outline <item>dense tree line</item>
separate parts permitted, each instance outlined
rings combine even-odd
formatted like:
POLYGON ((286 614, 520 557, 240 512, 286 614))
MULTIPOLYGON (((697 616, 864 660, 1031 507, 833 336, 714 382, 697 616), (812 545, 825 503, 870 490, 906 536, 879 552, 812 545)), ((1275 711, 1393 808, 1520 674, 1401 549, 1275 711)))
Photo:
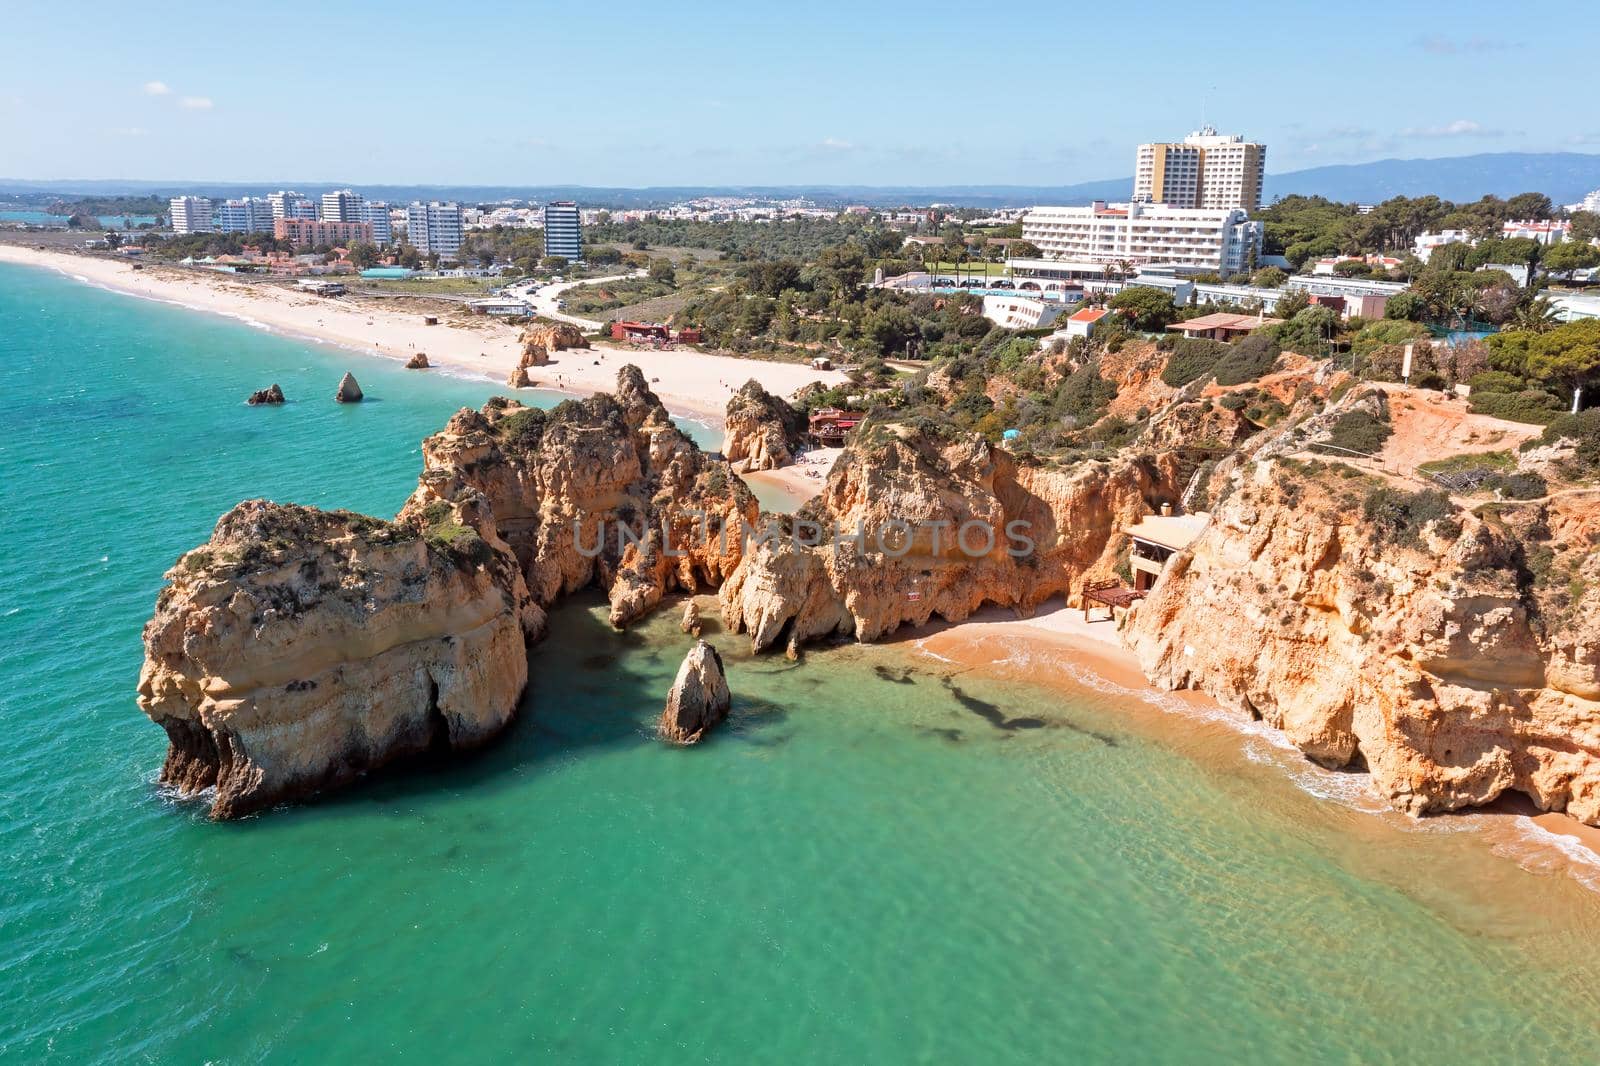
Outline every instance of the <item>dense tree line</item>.
MULTIPOLYGON (((1284 255, 1298 269, 1310 260, 1329 256, 1408 252, 1420 233, 1459 229, 1476 238, 1497 237, 1505 221, 1517 219, 1549 219, 1555 210, 1548 196, 1529 192, 1504 199, 1489 195, 1471 203, 1458 204, 1433 196, 1391 198, 1375 206, 1368 214, 1361 214, 1355 204, 1339 204, 1322 197, 1297 195, 1284 197, 1256 215, 1265 223, 1264 252, 1284 255)), ((1585 220, 1584 225, 1591 228, 1596 220, 1585 220)))

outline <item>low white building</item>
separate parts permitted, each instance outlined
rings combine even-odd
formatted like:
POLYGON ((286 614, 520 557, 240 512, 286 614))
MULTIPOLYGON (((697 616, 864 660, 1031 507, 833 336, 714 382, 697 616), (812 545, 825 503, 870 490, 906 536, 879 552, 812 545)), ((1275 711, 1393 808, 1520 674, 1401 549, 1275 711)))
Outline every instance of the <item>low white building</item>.
POLYGON ((985 295, 983 299, 983 313, 986 318, 1003 328, 1017 330, 1027 330, 1047 328, 1061 315, 1068 305, 1061 300, 1047 300, 1036 297, 1001 295, 985 295))
POLYGON ((1564 322, 1600 318, 1600 296, 1544 290, 1539 294, 1551 302, 1559 319, 1564 322))
POLYGON ((1037 207, 1022 218, 1022 238, 1038 247, 1045 259, 1095 263, 1166 264, 1181 272, 1230 274, 1248 270, 1260 255, 1264 224, 1250 220, 1243 209, 1198 209, 1169 207, 1159 203, 1111 203, 1096 201, 1087 207, 1037 207))
POLYGON ((1103 320, 1113 312, 1105 308, 1093 308, 1087 307, 1078 310, 1068 317, 1062 331, 1067 338, 1079 337, 1090 338, 1103 320))
POLYGON ((1530 238, 1546 245, 1558 244, 1567 239, 1571 226, 1570 220, 1510 220, 1503 223, 1501 236, 1507 238, 1530 238))
POLYGON ((1476 244, 1476 240, 1468 230, 1447 229, 1442 231, 1421 233, 1414 239, 1413 252, 1417 258, 1426 263, 1435 249, 1448 244, 1459 243, 1470 245, 1476 244))

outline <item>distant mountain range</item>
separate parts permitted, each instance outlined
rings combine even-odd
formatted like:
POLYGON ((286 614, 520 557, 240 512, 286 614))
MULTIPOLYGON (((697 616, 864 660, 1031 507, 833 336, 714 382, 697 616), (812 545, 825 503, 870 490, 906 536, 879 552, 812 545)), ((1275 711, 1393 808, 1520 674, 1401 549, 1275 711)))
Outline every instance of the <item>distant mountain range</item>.
MULTIPOLYGON (((792 186, 684 186, 629 188, 573 186, 451 186, 385 185, 305 180, 262 183, 226 183, 195 181, 87 180, 32 181, 0 178, 0 195, 176 195, 182 193, 218 196, 260 195, 286 187, 312 194, 331 188, 356 187, 370 198, 404 202, 416 199, 454 199, 480 203, 512 198, 541 200, 575 199, 588 206, 626 208, 646 207, 705 196, 742 196, 778 199, 806 197, 825 205, 864 204, 877 207, 938 203, 985 208, 1042 204, 1083 204, 1098 199, 1124 199, 1131 193, 1132 179, 1128 177, 1060 186, 987 185, 917 186, 796 185, 792 186)), ((1430 159, 1389 159, 1357 164, 1326 166, 1266 176, 1267 199, 1293 194, 1320 195, 1342 202, 1378 202, 1397 195, 1415 196, 1431 193, 1452 201, 1471 201, 1487 194, 1507 196, 1530 191, 1546 193, 1558 204, 1574 202, 1600 186, 1600 155, 1572 153, 1522 153, 1508 152, 1430 159)))

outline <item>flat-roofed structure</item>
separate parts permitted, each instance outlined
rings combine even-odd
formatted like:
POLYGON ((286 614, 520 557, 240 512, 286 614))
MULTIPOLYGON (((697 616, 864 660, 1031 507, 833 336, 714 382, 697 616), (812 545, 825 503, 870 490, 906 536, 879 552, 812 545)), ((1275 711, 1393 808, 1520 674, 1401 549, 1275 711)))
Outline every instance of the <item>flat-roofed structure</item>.
POLYGON ((1168 331, 1180 332, 1186 337, 1228 341, 1240 336, 1244 336, 1264 326, 1278 323, 1282 320, 1253 315, 1217 312, 1167 326, 1168 331))
POLYGON ((1181 515, 1149 515, 1123 530, 1131 539, 1130 562, 1136 592, 1146 591, 1153 585, 1173 555, 1188 548, 1203 531, 1210 519, 1207 511, 1181 515))

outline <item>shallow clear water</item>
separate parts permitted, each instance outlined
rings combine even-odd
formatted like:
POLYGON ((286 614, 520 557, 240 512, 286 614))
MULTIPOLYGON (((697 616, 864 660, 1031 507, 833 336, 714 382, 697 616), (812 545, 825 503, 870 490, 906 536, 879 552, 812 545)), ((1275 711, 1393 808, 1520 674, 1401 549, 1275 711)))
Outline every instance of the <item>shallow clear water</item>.
POLYGON ((401 1058, 429 1062, 537 1055, 568 1062, 868 1062, 1593 1060, 1598 898, 1563 876, 1526 873, 1459 831, 1401 831, 1296 789, 1278 767, 1223 756, 1125 694, 1059 695, 918 656, 910 645, 815 650, 797 667, 718 634, 737 702, 730 726, 693 751, 659 745, 650 730, 686 642, 667 613, 624 635, 612 632, 594 595, 556 609, 521 716, 502 743, 461 762, 381 778, 318 803, 220 827, 152 787, 165 739, 133 706, 140 631, 168 565, 237 500, 251 495, 392 514, 415 482, 421 437, 494 387, 407 372, 388 362, 284 340, 248 327, 90 289, 42 272, 0 266, 0 1004, 0 1060, 34 1062, 282 1062, 401 1058), (342 370, 353 369, 371 401, 341 408, 329 398, 342 370), (294 401, 280 409, 246 409, 242 397, 276 380, 294 401))

